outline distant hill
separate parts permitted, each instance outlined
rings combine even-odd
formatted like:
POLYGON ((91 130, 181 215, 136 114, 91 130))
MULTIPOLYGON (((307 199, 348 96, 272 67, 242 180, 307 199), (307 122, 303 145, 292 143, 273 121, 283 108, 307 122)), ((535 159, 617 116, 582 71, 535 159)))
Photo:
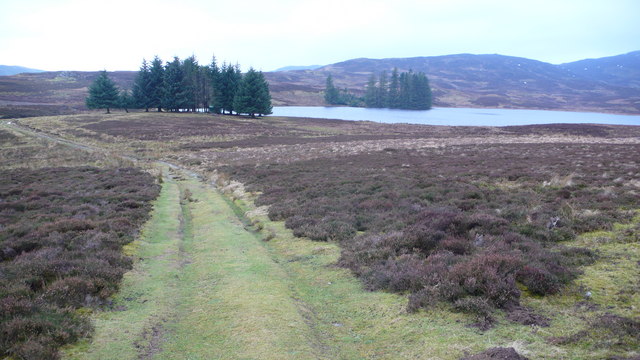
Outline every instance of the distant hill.
POLYGON ((627 54, 609 57, 594 59, 587 59, 560 65, 560 67, 568 70, 583 78, 598 81, 604 82, 608 84, 626 87, 633 87, 640 88, 640 51, 636 51, 627 54))
POLYGON ((395 66, 401 71, 425 72, 429 76, 434 94, 434 105, 445 107, 486 107, 597 111, 604 112, 640 113, 640 88, 636 85, 640 78, 635 72, 638 67, 638 52, 615 57, 582 61, 596 62, 603 70, 584 73, 577 70, 585 65, 580 62, 558 65, 523 58, 499 55, 484 55, 462 54, 428 57, 377 59, 360 58, 325 66, 315 70, 275 72, 266 74, 272 90, 272 97, 280 105, 323 105, 322 93, 327 75, 331 74, 337 87, 346 88, 355 93, 363 93, 365 85, 372 72, 378 74, 384 70, 389 74, 395 66))
POLYGON ((306 70, 314 70, 323 67, 323 65, 310 65, 308 66, 288 66, 279 68, 275 70, 274 71, 274 72, 287 71, 306 70))
POLYGON ((0 76, 9 76, 22 73, 34 73, 45 72, 42 70, 40 70, 28 68, 20 66, 16 66, 0 65, 0 76))
MULTIPOLYGON (((444 107, 511 108, 610 112, 640 114, 640 51, 612 57, 584 60, 558 65, 523 58, 498 55, 483 55, 463 54, 429 57, 374 59, 360 58, 320 67, 316 69, 273 71, 264 73, 269 83, 274 105, 324 106, 323 92, 327 75, 332 74, 336 87, 345 88, 357 94, 363 94, 367 82, 372 72, 378 74, 384 70, 389 74, 395 66, 401 71, 424 71, 429 77, 433 91, 435 106, 444 107)), ((0 77, 0 116, 19 116, 66 113, 85 110, 84 101, 90 84, 97 77, 98 72, 64 71, 60 72, 22 73, 17 75, 0 77)), ((131 89, 136 71, 120 71, 108 73, 121 89, 131 89)))
MULTIPOLYGON (((11 76, 0 76, 0 117, 17 117, 51 115, 65 114, 72 113, 86 109, 85 104, 85 99, 88 93, 88 87, 97 77, 99 72, 60 71, 56 72, 24 73, 11 76)), ((131 89, 136 73, 135 71, 120 71, 108 73, 110 77, 122 89, 131 89)))

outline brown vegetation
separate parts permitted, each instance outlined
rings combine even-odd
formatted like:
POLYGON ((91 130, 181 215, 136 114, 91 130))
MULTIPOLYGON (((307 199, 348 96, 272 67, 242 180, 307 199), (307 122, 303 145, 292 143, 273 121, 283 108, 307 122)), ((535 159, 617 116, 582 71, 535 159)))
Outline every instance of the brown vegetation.
MULTIPOLYGON (((548 343, 562 350, 575 348, 600 349, 598 354, 633 355, 637 320, 632 309, 637 286, 633 281, 621 287, 625 298, 604 311, 603 300, 588 300, 580 272, 620 261, 616 252, 595 250, 587 240, 572 241, 581 233, 597 230, 615 230, 592 241, 625 244, 637 242, 638 224, 620 226, 636 215, 640 186, 639 179, 640 127, 627 126, 554 124, 499 128, 481 127, 444 127, 268 117, 256 121, 239 117, 186 114, 133 114, 129 117, 85 115, 60 119, 56 130, 64 136, 84 138, 137 153, 150 149, 147 154, 183 164, 203 174, 214 174, 219 183, 227 186, 230 180, 241 180, 260 205, 267 205, 271 219, 282 220, 295 234, 319 241, 335 241, 343 247, 339 263, 360 277, 365 288, 398 292, 407 296, 407 309, 432 313, 443 307, 470 314, 476 328, 484 329, 509 321, 536 329, 550 325, 548 343)), ((28 118, 24 123, 47 130, 47 123, 28 118)), ((239 183, 233 183, 233 188, 242 189, 239 183)))
POLYGON ((248 190, 261 192, 257 205, 269 205, 269 215, 274 220, 284 220, 294 234, 315 240, 340 242, 344 250, 340 263, 361 277, 367 288, 410 293, 409 308, 414 310, 448 300, 456 310, 477 314, 481 321, 488 321, 493 308, 509 309, 518 305, 521 293, 516 284, 520 284, 533 294, 541 295, 554 294, 577 275, 576 266, 592 262, 596 255, 587 249, 564 247, 562 242, 573 238, 577 233, 610 228, 611 223, 627 221, 632 214, 623 209, 633 209, 639 200, 636 187, 629 183, 639 164, 635 154, 640 151, 640 145, 515 144, 497 145, 455 146, 439 149, 393 150, 333 158, 322 158, 285 164, 253 165, 226 167, 220 169, 246 184, 248 190))
POLYGON ((0 354, 28 358, 54 358, 57 346, 75 341, 91 332, 91 326, 86 319, 76 314, 74 309, 100 305, 115 292, 122 275, 131 265, 131 260, 121 253, 122 246, 133 240, 138 228, 146 219, 150 210, 149 202, 157 195, 158 189, 150 175, 134 169, 120 169, 104 170, 88 167, 46 168, 35 170, 18 169, 4 172, 0 180, 0 280, 0 354))

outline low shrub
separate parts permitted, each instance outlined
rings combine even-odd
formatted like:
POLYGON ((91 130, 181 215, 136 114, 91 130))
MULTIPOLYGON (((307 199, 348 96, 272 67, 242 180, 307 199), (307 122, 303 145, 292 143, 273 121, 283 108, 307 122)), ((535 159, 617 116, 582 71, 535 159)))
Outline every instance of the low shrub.
POLYGON ((150 175, 135 169, 100 169, 88 167, 48 168, 34 170, 20 169, 4 172, 0 180, 0 197, 20 206, 4 206, 0 208, 0 299, 0 357, 8 356, 31 359, 56 359, 58 347, 91 334, 91 324, 74 310, 81 307, 99 305, 116 291, 124 273, 131 267, 131 259, 123 257, 121 247, 132 240, 151 210, 150 201, 157 196, 159 189, 150 175))
POLYGON ((525 285, 530 292, 537 295, 548 295, 557 293, 560 287, 560 283, 554 275, 545 270, 529 265, 527 265, 518 271, 517 278, 521 283, 525 285))
POLYGON ((480 297, 466 297, 456 300, 453 304, 453 308, 457 311, 469 314, 476 316, 479 323, 483 325, 482 327, 487 327, 494 321, 492 317, 493 306, 489 302, 486 298, 480 297))
POLYGON ((269 217, 273 220, 284 220, 295 235, 323 241, 336 241, 343 247, 339 263, 361 278, 367 288, 409 293, 409 310, 416 310, 439 301, 455 302, 467 298, 478 298, 495 308, 513 307, 520 302, 519 284, 535 295, 555 294, 579 274, 577 267, 592 262, 596 257, 591 251, 565 248, 562 243, 585 231, 610 228, 614 222, 625 222, 633 215, 623 209, 635 209, 640 199, 637 190, 625 180, 632 178, 629 168, 638 165, 639 145, 583 144, 480 144, 440 148, 402 149, 341 156, 321 156, 314 159, 271 164, 251 164, 217 169, 245 184, 248 191, 261 192, 257 205, 269 205, 269 217))

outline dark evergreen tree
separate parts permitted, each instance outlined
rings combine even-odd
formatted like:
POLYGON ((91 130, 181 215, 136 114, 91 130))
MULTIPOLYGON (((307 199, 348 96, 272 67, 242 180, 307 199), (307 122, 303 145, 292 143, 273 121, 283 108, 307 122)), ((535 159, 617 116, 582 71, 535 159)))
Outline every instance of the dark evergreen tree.
POLYGON ((209 67, 209 73, 211 93, 210 100, 210 107, 214 113, 222 113, 222 75, 221 71, 216 62, 215 56, 213 56, 212 61, 209 67))
POLYGON ((184 60, 181 64, 182 65, 183 81, 182 87, 184 103, 183 107, 189 110, 195 112, 198 105, 197 95, 198 91, 198 86, 199 66, 195 56, 192 55, 184 60))
POLYGON ((113 81, 108 76, 106 70, 100 72, 98 78, 89 86, 89 95, 85 100, 87 108, 94 109, 99 109, 106 108, 107 114, 110 114, 110 108, 117 107, 118 105, 119 96, 117 87, 113 81))
POLYGON ((197 70, 196 83, 197 83, 196 96, 196 100, 197 106, 205 111, 207 111, 209 107, 211 95, 211 90, 212 88, 210 80, 210 71, 209 66, 205 65, 206 66, 199 66, 197 70))
POLYGON ((388 91, 388 84, 387 75, 386 71, 383 71, 380 76, 379 81, 377 96, 377 102, 379 106, 379 107, 384 108, 388 107, 388 96, 389 98, 388 91))
POLYGON ((128 92, 122 94, 121 99, 126 106, 121 106, 126 110, 137 107, 145 108, 147 112, 150 107, 157 107, 159 112, 164 108, 170 111, 176 112, 184 110, 191 111, 197 111, 205 109, 218 113, 234 113, 236 104, 241 106, 242 112, 253 115, 266 115, 272 113, 271 99, 267 82, 263 74, 252 69, 248 79, 253 81, 245 85, 249 87, 248 92, 252 94, 252 99, 249 104, 246 96, 235 97, 242 82, 242 76, 239 65, 223 64, 220 69, 217 64, 214 56, 209 66, 200 66, 194 55, 182 61, 177 57, 163 66, 160 58, 156 55, 150 65, 144 60, 134 82, 132 96, 128 92))
POLYGON ((258 110, 257 112, 259 116, 267 115, 272 114, 272 108, 271 97, 268 83, 263 73, 260 70, 258 73, 259 91, 256 95, 257 101, 256 100, 258 110))
POLYGON ((149 78, 149 107, 156 107, 158 112, 162 112, 162 106, 164 95, 164 69, 162 60, 156 55, 151 63, 149 78))
POLYGON ((325 94, 325 102, 328 104, 335 105, 339 105, 340 103, 340 94, 338 89, 334 85, 332 76, 329 74, 327 77, 326 81, 325 94))
POLYGON ((223 64, 221 72, 220 93, 221 108, 223 113, 227 111, 231 114, 234 109, 234 101, 240 82, 242 76, 239 67, 239 65, 223 64))
POLYGON ((147 113, 150 107, 154 105, 152 102, 151 75, 151 72, 148 64, 144 58, 141 67, 134 81, 132 96, 135 107, 140 108, 144 108, 147 113))
POLYGON ((427 110, 431 108, 432 98, 431 90, 429 84, 427 76, 423 73, 412 74, 411 85, 411 98, 409 108, 415 110, 427 110))
POLYGON ((412 72, 411 71, 407 73, 405 72, 400 74, 399 81, 400 88, 399 89, 399 107, 397 108, 404 109, 409 109, 411 102, 411 90, 412 92, 411 76, 412 72))
POLYGON ((131 94, 128 90, 122 90, 119 95, 118 100, 118 107, 125 110, 125 112, 129 113, 128 109, 130 109, 138 107, 136 104, 135 100, 131 94))
POLYGON ((388 87, 388 91, 385 90, 386 86, 386 75, 382 74, 380 78, 380 82, 377 88, 379 97, 374 101, 371 101, 367 106, 371 106, 370 104, 376 104, 382 107, 417 110, 425 110, 431 108, 432 97, 428 79, 424 73, 414 73, 411 71, 398 74, 397 69, 393 69, 391 81, 388 87))
POLYGON ((174 57, 174 61, 166 63, 164 77, 164 93, 162 105, 165 109, 168 109, 173 112, 177 112, 187 107, 187 99, 185 95, 184 82, 184 75, 182 65, 180 60, 178 57, 174 57))
POLYGON ((376 85, 376 76, 372 73, 366 86, 364 101, 366 107, 372 107, 370 108, 380 107, 378 103, 378 89, 376 85))
POLYGON ((271 113, 271 100, 268 88, 268 85, 262 73, 250 68, 248 72, 243 76, 239 87, 235 95, 233 107, 236 112, 240 114, 247 114, 254 118, 256 114, 262 115, 271 113))
POLYGON ((389 85, 388 96, 388 108, 400 108, 400 93, 399 95, 400 83, 398 69, 394 68, 391 76, 391 80, 389 85))

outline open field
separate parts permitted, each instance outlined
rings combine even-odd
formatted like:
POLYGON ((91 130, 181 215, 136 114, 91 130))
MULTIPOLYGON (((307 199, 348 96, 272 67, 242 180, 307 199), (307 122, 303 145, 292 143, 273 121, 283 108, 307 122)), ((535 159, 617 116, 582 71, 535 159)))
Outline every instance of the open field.
POLYGON ((85 144, 114 158, 124 156, 175 163, 205 179, 203 183, 164 169, 163 191, 140 239, 125 249, 138 259, 113 301, 118 311, 95 314, 95 339, 65 350, 66 357, 99 358, 113 350, 117 358, 209 358, 252 358, 379 359, 412 358, 456 359, 495 347, 511 347, 530 359, 561 358, 574 359, 631 358, 639 355, 640 311, 639 289, 640 257, 638 204, 640 199, 640 131, 639 127, 586 125, 548 125, 500 128, 393 125, 329 120, 142 113, 105 115, 91 114, 20 119, 25 133, 85 144), (206 183, 217 186, 223 197, 206 183))

